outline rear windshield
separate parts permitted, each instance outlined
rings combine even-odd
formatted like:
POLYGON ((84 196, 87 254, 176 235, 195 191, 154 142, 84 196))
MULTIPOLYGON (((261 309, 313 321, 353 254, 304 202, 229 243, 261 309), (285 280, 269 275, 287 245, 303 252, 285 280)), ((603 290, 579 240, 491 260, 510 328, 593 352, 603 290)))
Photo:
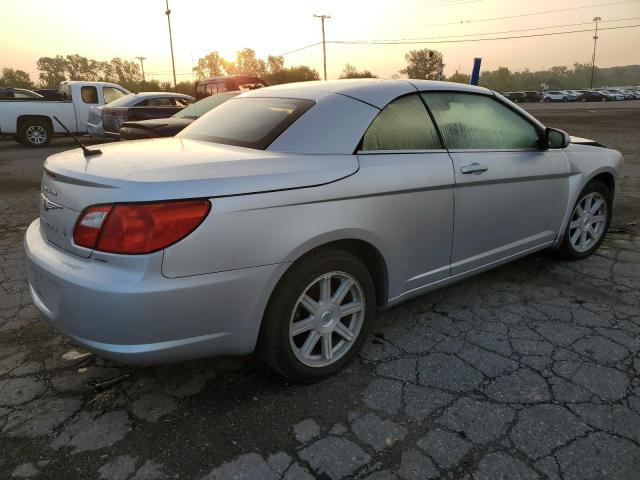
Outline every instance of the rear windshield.
POLYGON ((122 96, 113 101, 108 103, 107 106, 110 107, 117 107, 128 106, 137 98, 139 98, 134 94, 128 94, 123 96, 122 96))
POLYGON ((282 98, 248 97, 241 97, 230 100, 215 108, 194 122, 177 135, 177 137, 199 140, 258 149, 264 149, 272 142, 315 103, 311 100, 282 98))
POLYGON ((230 92, 212 95, 196 102, 190 105, 173 115, 174 118, 198 118, 206 113, 210 110, 220 105, 230 99, 240 94, 242 92, 237 91, 233 92, 230 92))

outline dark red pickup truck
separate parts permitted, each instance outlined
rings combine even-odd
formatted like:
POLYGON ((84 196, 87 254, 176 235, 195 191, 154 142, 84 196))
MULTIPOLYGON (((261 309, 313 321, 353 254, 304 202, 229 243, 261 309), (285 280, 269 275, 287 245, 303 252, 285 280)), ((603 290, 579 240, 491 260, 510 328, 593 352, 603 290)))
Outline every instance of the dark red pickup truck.
POLYGON ((161 92, 145 92, 141 93, 126 95, 106 105, 102 110, 102 124, 104 131, 106 137, 120 139, 119 130, 123 123, 129 121, 144 120, 170 117, 194 101, 193 97, 184 94, 161 92))
POLYGON ((201 80, 196 83, 195 94, 198 100, 214 94, 233 91, 252 90, 268 86, 270 84, 260 77, 256 77, 243 75, 236 75, 234 76, 227 76, 215 77, 201 80))

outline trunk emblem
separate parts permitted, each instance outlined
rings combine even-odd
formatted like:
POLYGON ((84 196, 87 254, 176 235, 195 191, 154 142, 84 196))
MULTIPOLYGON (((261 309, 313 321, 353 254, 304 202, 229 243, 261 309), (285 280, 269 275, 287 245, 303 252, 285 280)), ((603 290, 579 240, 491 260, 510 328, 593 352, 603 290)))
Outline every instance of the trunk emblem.
POLYGON ((41 200, 42 206, 45 211, 47 211, 55 209, 60 209, 64 208, 60 205, 50 200, 43 194, 41 194, 41 200))
POLYGON ((45 192, 52 196, 57 196, 57 191, 54 190, 50 188, 45 184, 43 184, 43 187, 42 187, 45 192))

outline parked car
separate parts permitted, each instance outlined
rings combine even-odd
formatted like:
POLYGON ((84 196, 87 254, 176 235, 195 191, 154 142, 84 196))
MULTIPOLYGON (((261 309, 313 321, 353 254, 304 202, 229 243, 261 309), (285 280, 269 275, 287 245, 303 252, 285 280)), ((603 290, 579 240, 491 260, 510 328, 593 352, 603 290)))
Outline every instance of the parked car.
POLYGON ((539 92, 535 91, 525 91, 524 93, 527 102, 540 102, 542 98, 542 96, 539 92))
POLYGON ((522 103, 526 101, 527 99, 526 94, 523 92, 507 92, 503 94, 506 98, 507 98, 515 103, 522 103))
POLYGON ((591 90, 597 92, 598 92, 605 96, 607 99, 607 101, 615 101, 620 99, 620 96, 618 96, 606 90, 591 90))
POLYGON ((58 89, 52 88, 45 88, 41 89, 37 89, 33 92, 37 93, 42 96, 45 100, 52 101, 58 101, 62 100, 60 93, 58 89))
POLYGON ((132 140, 149 138, 168 137, 174 136, 190 124, 195 120, 209 111, 241 93, 240 91, 234 91, 225 93, 215 94, 191 104, 170 117, 165 118, 136 121, 128 121, 122 124, 119 132, 122 140, 132 140))
POLYGON ((625 100, 625 99, 624 95, 614 90, 608 89, 602 89, 604 90, 599 90, 603 93, 607 94, 612 100, 621 101, 625 100))
POLYGON ((570 93, 563 91, 549 91, 544 93, 542 98, 542 102, 565 102, 569 101, 570 97, 570 93))
POLYGON ((618 95, 622 96, 622 100, 631 100, 635 99, 635 95, 625 90, 617 89, 609 89, 608 91, 616 95, 618 95))
POLYGON ((143 92, 125 96, 103 107, 101 112, 104 134, 107 138, 120 139, 120 135, 119 131, 124 122, 131 121, 170 117, 190 104, 196 99, 188 95, 168 92, 143 92))
POLYGON ((28 101, 15 102, 10 100, 0 100, 0 135, 11 136, 17 139, 26 146, 33 147, 42 147, 48 144, 54 134, 66 134, 65 130, 52 118, 56 116, 72 132, 81 134, 87 132, 88 109, 93 105, 105 104, 106 93, 113 90, 126 94, 130 92, 116 84, 103 82, 66 81, 59 84, 59 90, 61 97, 61 101, 43 101, 42 97, 28 101))
POLYGON ((609 98, 601 92, 595 91, 586 91, 581 93, 578 97, 578 101, 585 102, 604 102, 609 100, 609 98))
POLYGON ((104 357, 131 364, 167 362, 217 355, 244 354, 256 349, 276 371, 296 381, 315 381, 337 372, 349 362, 364 343, 376 311, 539 250, 551 248, 567 259, 584 259, 596 251, 606 235, 623 163, 621 154, 589 140, 573 139, 560 130, 547 127, 509 100, 485 88, 425 80, 357 80, 292 84, 246 92, 210 111, 174 137, 105 145, 89 162, 78 148, 49 157, 43 167, 40 216, 26 230, 25 246, 29 286, 35 307, 56 327, 75 342, 104 357))
POLYGON ((201 99, 214 94, 240 90, 241 91, 252 90, 269 86, 268 82, 261 78, 257 77, 242 75, 224 76, 205 79, 197 82, 195 88, 195 95, 196 99, 201 99))
POLYGON ((30 100, 42 100, 45 98, 43 96, 33 91, 25 89, 20 88, 6 87, 0 87, 0 100, 15 100, 19 101, 30 100))

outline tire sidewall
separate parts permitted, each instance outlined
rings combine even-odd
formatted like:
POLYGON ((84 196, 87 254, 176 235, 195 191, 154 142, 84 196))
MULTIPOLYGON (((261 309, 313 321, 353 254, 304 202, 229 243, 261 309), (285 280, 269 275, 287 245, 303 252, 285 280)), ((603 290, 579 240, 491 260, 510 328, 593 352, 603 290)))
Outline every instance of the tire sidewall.
POLYGON ((600 246, 606 237, 612 217, 613 207, 613 197, 612 193, 604 183, 596 180, 588 183, 580 193, 571 210, 570 217, 565 230, 560 250, 564 257, 568 259, 581 259, 586 258, 593 254, 600 246), (607 210, 607 217, 603 233, 596 243, 589 250, 582 252, 576 251, 570 241, 570 229, 569 225, 575 208, 584 196, 592 192, 599 193, 605 198, 607 210))
POLYGON ((271 363, 280 373, 294 381, 309 383, 317 381, 333 375, 345 367, 359 351, 366 339, 371 324, 375 315, 375 289, 371 276, 365 266, 355 257, 345 252, 336 252, 332 251, 312 262, 302 262, 287 273, 283 281, 279 284, 270 301, 264 320, 265 335, 276 349, 275 364, 271 363), (337 361, 325 367, 312 367, 302 364, 295 356, 292 350, 289 337, 289 324, 293 309, 302 293, 313 281, 322 275, 333 271, 341 271, 352 275, 359 283, 364 296, 365 316, 359 335, 349 351, 337 361))

